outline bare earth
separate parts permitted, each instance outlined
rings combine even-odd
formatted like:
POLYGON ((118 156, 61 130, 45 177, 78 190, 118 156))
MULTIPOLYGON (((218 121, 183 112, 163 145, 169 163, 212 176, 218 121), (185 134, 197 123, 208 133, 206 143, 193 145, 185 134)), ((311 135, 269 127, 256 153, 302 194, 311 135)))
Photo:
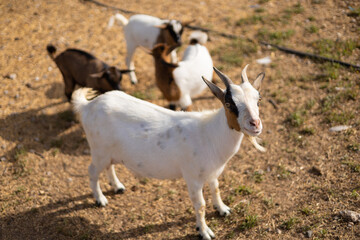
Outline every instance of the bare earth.
MULTIPOLYGON (((159 17, 186 20, 194 19, 196 25, 239 36, 238 41, 211 34, 207 46, 213 57, 214 64, 231 77, 235 83, 240 83, 241 68, 250 63, 248 77, 253 80, 263 70, 266 74, 262 90, 261 117, 265 128, 261 137, 268 152, 260 153, 245 139, 240 150, 230 161, 219 180, 224 202, 232 208, 232 215, 223 219, 212 209, 208 187, 205 191, 207 207, 207 222, 219 239, 299 239, 309 237, 316 239, 360 239, 360 224, 346 221, 338 213, 342 210, 360 211, 360 83, 359 72, 335 65, 299 58, 259 44, 263 40, 303 51, 325 55, 360 65, 360 1, 324 0, 282 1, 268 0, 220 1, 102 0, 105 4, 159 17), (338 132, 330 132, 329 127, 346 124, 352 128, 338 132), (269 55, 273 61, 268 65, 259 65, 255 60, 269 55)), ((116 167, 119 178, 128 190, 122 195, 114 195, 104 173, 101 178, 102 187, 110 203, 105 209, 96 207, 90 190, 87 169, 90 162, 89 148, 82 128, 72 113, 71 106, 66 100, 61 74, 45 50, 47 43, 53 43, 60 52, 70 47, 86 50, 108 63, 124 69, 125 45, 121 26, 115 26, 107 31, 107 23, 114 10, 77 0, 11 0, 0 0, 0 169, 0 239, 198 239, 195 227, 195 215, 183 180, 172 181, 137 178, 122 166, 116 167)), ((153 58, 138 48, 135 59, 139 84, 132 86, 127 75, 123 80, 124 91, 138 97, 162 106, 168 105, 155 85, 153 58)), ((221 106, 207 89, 194 103, 194 110, 213 109, 221 106)), ((191 30, 186 30, 184 36, 185 42, 191 30)), ((179 50, 180 56, 185 47, 179 50)))

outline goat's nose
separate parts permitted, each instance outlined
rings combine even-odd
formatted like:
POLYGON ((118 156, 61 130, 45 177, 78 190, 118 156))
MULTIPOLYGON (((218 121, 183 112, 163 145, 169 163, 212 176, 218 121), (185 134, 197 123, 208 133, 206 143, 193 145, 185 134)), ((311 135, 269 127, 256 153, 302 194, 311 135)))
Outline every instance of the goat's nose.
POLYGON ((260 119, 256 119, 258 120, 251 120, 250 123, 251 126, 256 126, 254 127, 259 128, 260 124, 260 119))

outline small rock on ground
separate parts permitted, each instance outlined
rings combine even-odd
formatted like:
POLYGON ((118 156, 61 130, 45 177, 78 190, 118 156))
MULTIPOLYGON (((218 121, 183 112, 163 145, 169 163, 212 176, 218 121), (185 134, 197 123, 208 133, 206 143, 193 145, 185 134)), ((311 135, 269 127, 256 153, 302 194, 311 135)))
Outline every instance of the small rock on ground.
POLYGON ((348 210, 343 210, 345 211, 340 211, 339 213, 342 217, 344 220, 355 223, 358 222, 360 222, 360 213, 358 213, 354 211, 348 210))

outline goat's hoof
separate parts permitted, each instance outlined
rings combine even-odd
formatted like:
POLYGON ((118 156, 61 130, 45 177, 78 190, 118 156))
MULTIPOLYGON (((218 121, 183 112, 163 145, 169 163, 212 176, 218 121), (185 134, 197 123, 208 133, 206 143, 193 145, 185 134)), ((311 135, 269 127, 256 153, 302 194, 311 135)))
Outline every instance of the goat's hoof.
POLYGON ((231 210, 228 206, 224 205, 223 207, 218 207, 214 206, 214 208, 219 215, 225 217, 230 215, 231 214, 231 210))
POLYGON ((119 189, 117 189, 115 193, 116 194, 124 194, 125 190, 126 189, 121 188, 119 189))
POLYGON ((198 227, 197 226, 196 230, 199 231, 199 235, 200 239, 211 240, 209 239, 215 238, 215 236, 211 229, 210 228, 206 226, 206 228, 205 229, 201 229, 198 227))
POLYGON ((95 204, 97 207, 105 207, 105 205, 102 205, 100 202, 96 201, 95 204))

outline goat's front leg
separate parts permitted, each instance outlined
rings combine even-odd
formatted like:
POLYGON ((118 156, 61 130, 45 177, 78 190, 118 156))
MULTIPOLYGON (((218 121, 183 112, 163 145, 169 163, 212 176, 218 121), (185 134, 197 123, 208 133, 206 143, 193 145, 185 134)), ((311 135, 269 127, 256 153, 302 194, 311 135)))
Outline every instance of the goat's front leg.
POLYGON ((230 208, 226 205, 223 202, 220 195, 219 184, 217 179, 215 179, 211 181, 210 180, 209 184, 212 196, 212 200, 214 208, 219 212, 221 216, 226 216, 230 215, 230 208))
POLYGON ((124 185, 119 181, 116 175, 115 169, 113 164, 111 164, 107 169, 107 175, 111 185, 113 188, 116 194, 120 194, 124 193, 125 189, 124 185))
POLYGON ((195 209, 196 215, 196 228, 199 232, 202 238, 208 240, 215 237, 214 233, 212 231, 207 225, 205 221, 205 201, 203 197, 203 191, 202 193, 203 184, 196 183, 187 181, 188 189, 191 200, 195 209))

